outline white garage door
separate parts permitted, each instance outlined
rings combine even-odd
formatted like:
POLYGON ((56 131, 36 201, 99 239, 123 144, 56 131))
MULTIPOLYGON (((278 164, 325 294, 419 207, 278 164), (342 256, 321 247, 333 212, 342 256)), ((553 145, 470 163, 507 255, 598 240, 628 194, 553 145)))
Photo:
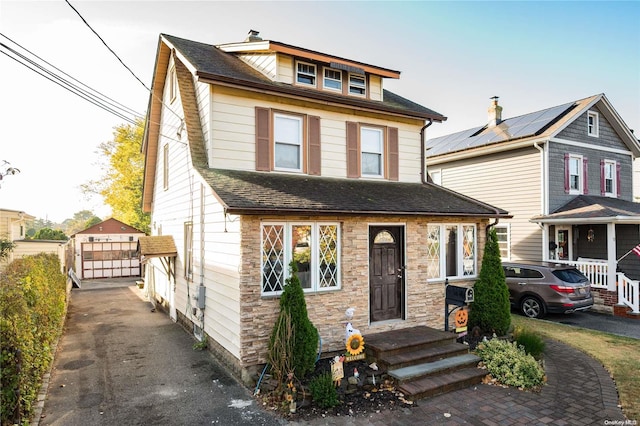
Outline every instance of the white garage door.
POLYGON ((140 262, 138 257, 136 257, 137 246, 137 242, 92 242, 88 243, 82 243, 82 279, 125 277, 140 276, 140 262))

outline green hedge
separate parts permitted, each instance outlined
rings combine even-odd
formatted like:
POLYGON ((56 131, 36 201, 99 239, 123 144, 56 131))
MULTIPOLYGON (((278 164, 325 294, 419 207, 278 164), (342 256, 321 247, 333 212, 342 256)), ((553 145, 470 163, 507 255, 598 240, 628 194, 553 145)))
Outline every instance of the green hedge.
POLYGON ((52 347, 61 334, 65 312, 66 292, 66 277, 60 270, 60 262, 56 255, 43 253, 16 260, 7 266, 6 270, 0 274, 0 342, 2 342, 0 356, 0 391, 1 409, 0 424, 28 424, 28 420, 32 414, 44 373, 48 370, 54 354, 52 347))

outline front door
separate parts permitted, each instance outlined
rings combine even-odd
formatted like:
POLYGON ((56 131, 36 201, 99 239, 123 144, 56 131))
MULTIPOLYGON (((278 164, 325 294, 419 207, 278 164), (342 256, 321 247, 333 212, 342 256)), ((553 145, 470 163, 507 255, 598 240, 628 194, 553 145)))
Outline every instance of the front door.
POLYGON ((557 228, 557 260, 568 260, 571 258, 570 251, 570 233, 568 228, 557 228))
POLYGON ((370 318, 372 322, 403 318, 404 310, 404 257, 403 248, 404 226, 370 226, 369 244, 370 252, 369 256, 370 304, 370 318))

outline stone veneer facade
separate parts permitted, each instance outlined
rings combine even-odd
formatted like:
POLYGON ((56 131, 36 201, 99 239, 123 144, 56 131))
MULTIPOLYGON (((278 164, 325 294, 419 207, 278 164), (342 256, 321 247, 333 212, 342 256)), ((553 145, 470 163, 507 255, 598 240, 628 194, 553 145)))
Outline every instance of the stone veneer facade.
MULTIPOLYGON (((279 297, 261 297, 261 221, 272 220, 337 222, 341 224, 341 286, 339 290, 306 294, 306 301, 309 317, 320 333, 323 352, 343 350, 345 331, 345 312, 348 307, 355 307, 355 314, 351 324, 362 332, 366 344, 366 336, 371 333, 422 325, 442 330, 444 326, 444 281, 427 282, 427 273, 425 244, 428 223, 475 223, 477 227, 477 273, 479 273, 486 238, 485 229, 488 223, 487 219, 454 220, 450 218, 430 217, 322 216, 287 217, 265 216, 241 216, 241 236, 240 301, 241 310, 240 327, 241 352, 239 361, 243 382, 248 380, 247 374, 254 375, 257 365, 266 363, 268 340, 279 311, 279 297), (385 224, 405 225, 405 259, 406 263, 405 282, 405 319, 369 324, 369 285, 368 254, 369 225, 385 224)), ((451 282, 456 285, 472 286, 476 279, 451 282)))

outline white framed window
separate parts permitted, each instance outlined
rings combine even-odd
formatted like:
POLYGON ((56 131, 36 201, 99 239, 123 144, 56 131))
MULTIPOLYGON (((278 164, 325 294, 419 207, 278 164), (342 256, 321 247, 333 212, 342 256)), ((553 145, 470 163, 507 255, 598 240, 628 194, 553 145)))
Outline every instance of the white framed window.
POLYGON ((383 165, 384 163, 384 140, 383 129, 379 128, 361 126, 360 130, 361 154, 361 172, 362 176, 375 177, 383 177, 384 173, 383 165))
POLYGON ((496 231, 497 239, 500 252, 501 260, 506 261, 510 261, 510 224, 500 224, 493 227, 496 231))
POLYGON ((340 228, 337 223, 317 222, 264 222, 261 227, 262 267, 262 295, 277 295, 282 293, 286 280, 290 277, 289 264, 294 261, 298 269, 297 274, 304 292, 317 292, 340 289, 340 228))
POLYGON ((189 281, 193 281, 193 222, 185 222, 184 225, 184 277, 189 281))
POLYGON ((568 161, 569 173, 568 171, 569 179, 569 192, 572 194, 578 194, 582 193, 583 183, 583 175, 582 171, 583 167, 583 161, 582 156, 570 155, 568 161))
POLYGON ((366 96, 366 80, 365 76, 357 74, 349 74, 349 94, 357 95, 362 96, 366 96))
POLYGON ((302 159, 303 151, 302 147, 303 137, 303 117, 278 113, 274 113, 273 119, 274 123, 274 167, 276 170, 295 171, 302 171, 302 159))
POLYGON ((324 68, 323 88, 329 90, 337 91, 342 93, 342 71, 330 68, 324 68))
POLYGON ((588 134, 589 136, 598 137, 599 135, 599 115, 597 112, 593 111, 588 111, 587 115, 588 129, 588 134))
POLYGON ((429 173, 429 174, 433 183, 438 185, 442 185, 442 174, 441 170, 434 170, 430 172, 429 173))
POLYGON ((169 188, 169 146, 170 145, 166 144, 163 147, 163 158, 162 156, 163 165, 162 163, 163 169, 163 177, 162 175, 163 183, 163 189, 166 190, 169 188))
POLYGON ((175 66, 172 66, 169 72, 169 96, 170 102, 172 102, 176 99, 177 93, 177 86, 178 88, 177 79, 177 75, 175 66))
POLYGON ((316 87, 316 65, 304 62, 296 62, 296 82, 299 84, 316 87))
POLYGON ((468 278, 477 276, 477 251, 476 226, 472 224, 429 224, 427 228, 427 245, 426 249, 427 279, 431 281, 449 278, 468 278))
POLYGON ((616 161, 608 160, 604 160, 603 169, 603 191, 605 196, 612 197, 617 197, 617 179, 616 173, 617 165, 616 161))

